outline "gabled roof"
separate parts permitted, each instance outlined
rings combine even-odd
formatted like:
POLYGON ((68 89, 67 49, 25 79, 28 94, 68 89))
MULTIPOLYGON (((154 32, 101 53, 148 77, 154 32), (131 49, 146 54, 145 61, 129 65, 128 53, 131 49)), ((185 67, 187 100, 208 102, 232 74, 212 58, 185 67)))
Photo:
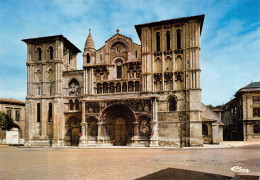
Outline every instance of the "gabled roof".
POLYGON ((252 82, 250 83, 246 86, 240 89, 249 89, 256 88, 260 88, 260 81, 256 82, 252 82))
POLYGON ((136 30, 140 39, 141 39, 141 28, 145 27, 149 27, 160 26, 173 24, 177 23, 181 23, 186 22, 190 20, 196 20, 200 21, 200 33, 201 33, 203 25, 205 15, 203 14, 201 15, 185 17, 178 18, 172 19, 167 20, 159 21, 148 23, 143 24, 135 25, 136 30))
POLYGON ((242 88, 236 92, 236 96, 239 92, 252 91, 256 91, 254 90, 260 91, 260 81, 256 82, 252 82, 250 83, 246 86, 242 88))
POLYGON ((111 37, 107 40, 106 39, 105 44, 107 42, 116 36, 119 35, 131 40, 132 42, 132 39, 119 33, 117 33, 111 37))
POLYGON ((28 44, 28 43, 41 42, 46 42, 56 40, 62 40, 64 42, 65 46, 69 47, 70 48, 75 52, 77 53, 82 52, 79 49, 66 38, 62 35, 54 35, 54 36, 38 37, 38 38, 22 39, 22 41, 28 44))
POLYGON ((11 99, 8 99, 0 98, 0 104, 10 104, 21 105, 25 105, 25 102, 23 101, 11 99))

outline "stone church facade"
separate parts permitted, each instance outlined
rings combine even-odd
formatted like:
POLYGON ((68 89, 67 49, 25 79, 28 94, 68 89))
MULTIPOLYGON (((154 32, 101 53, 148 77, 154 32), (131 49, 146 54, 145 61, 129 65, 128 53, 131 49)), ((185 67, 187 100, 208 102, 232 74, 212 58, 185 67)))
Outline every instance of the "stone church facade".
MULTIPOLYGON (((204 15, 200 15, 143 24, 135 26, 142 45, 135 44, 132 39, 121 34, 118 29, 116 34, 106 41, 104 46, 99 49, 95 49, 95 45, 90 30, 87 38, 83 53, 83 70, 77 70, 77 54, 81 51, 62 35, 28 39, 24 39, 28 46, 27 59, 27 86, 26 111, 26 127, 25 146, 48 145, 51 139, 54 146, 65 146, 74 145, 82 147, 93 146, 148 146, 152 147, 165 146, 177 146, 181 143, 185 146, 203 146, 202 128, 203 120, 207 121, 207 117, 203 117, 203 106, 201 102, 200 73, 200 37, 203 23, 204 15)), ((207 124, 218 123, 218 118, 212 119, 207 124)), ((217 140, 221 134, 213 137, 217 140)))

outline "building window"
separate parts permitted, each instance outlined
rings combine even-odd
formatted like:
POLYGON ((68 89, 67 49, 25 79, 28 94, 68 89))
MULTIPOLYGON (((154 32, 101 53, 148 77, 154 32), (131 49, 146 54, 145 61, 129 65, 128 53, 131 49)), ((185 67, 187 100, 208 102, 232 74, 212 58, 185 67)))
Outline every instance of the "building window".
POLYGON ((208 128, 206 124, 202 123, 202 135, 204 136, 208 136, 208 128))
POLYGON ((40 87, 38 87, 38 95, 40 95, 41 94, 40 87))
POLYGON ((253 108, 253 117, 260 117, 260 107, 256 108, 253 108))
POLYGON ((181 49, 181 31, 179 28, 177 31, 177 49, 181 49))
POLYGON ((121 85, 122 84, 118 83, 116 85, 116 92, 121 92, 121 85))
POLYGON ((135 92, 139 92, 140 90, 140 84, 137 80, 135 83, 135 92))
POLYGON ((117 78, 122 78, 122 62, 120 61, 118 61, 116 65, 117 65, 117 78))
POLYGON ((127 84, 125 83, 123 83, 122 87, 122 91, 125 92, 127 92, 127 84))
POLYGON ((114 84, 112 81, 110 84, 110 93, 115 93, 115 89, 114 84))
POLYGON ((11 119, 11 115, 12 111, 11 110, 7 110, 7 114, 11 119))
POLYGON ((102 55, 100 55, 100 62, 102 62, 102 55))
POLYGON ((39 61, 41 61, 41 55, 42 51, 41 53, 41 48, 37 48, 38 58, 39 61))
POLYGON ((108 93, 108 83, 105 82, 103 85, 103 93, 108 93))
POLYGON ((136 59, 138 55, 137 52, 137 50, 135 54, 136 55, 136 59))
POLYGON ((167 46, 167 50, 170 50, 170 33, 171 32, 167 31, 166 36, 167 46))
POLYGON ((100 83, 98 83, 97 86, 97 94, 101 94, 102 92, 102 87, 100 83))
POLYGON ((49 56, 50 60, 53 60, 53 47, 51 45, 49 48, 49 56))
POLYGON ((73 110, 73 106, 74 106, 73 100, 69 100, 69 104, 70 110, 73 110))
POLYGON ((160 50, 160 34, 158 31, 156 34, 156 51, 159 52, 160 50))
POLYGON ((87 55, 87 63, 90 63, 90 56, 88 52, 87 55))
POLYGON ((20 110, 16 110, 16 121, 19 121, 20 119, 20 110))
POLYGON ((79 110, 79 100, 77 98, 75 101, 76 110, 79 110))
POLYGON ((176 111, 177 107, 177 103, 175 97, 170 97, 168 101, 169 105, 169 111, 176 111))
POLYGON ((132 81, 128 82, 128 90, 129 92, 133 92, 134 90, 134 85, 132 81))
POLYGON ((40 122, 41 118, 41 114, 40 110, 41 106, 40 108, 40 103, 37 103, 37 122, 40 122))
POLYGON ((260 102, 260 96, 253 96, 253 102, 260 102))
POLYGON ((51 122, 52 122, 52 103, 49 103, 49 108, 48 121, 51 122))
POLYGON ((260 125, 259 124, 255 124, 257 125, 254 125, 254 133, 260 133, 260 125))

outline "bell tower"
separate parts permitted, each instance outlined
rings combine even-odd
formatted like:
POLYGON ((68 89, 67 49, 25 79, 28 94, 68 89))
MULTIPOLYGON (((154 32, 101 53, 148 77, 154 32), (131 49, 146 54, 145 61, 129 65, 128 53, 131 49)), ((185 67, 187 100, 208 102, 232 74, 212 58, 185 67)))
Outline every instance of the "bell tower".
POLYGON ((26 118, 25 123, 26 125, 25 146, 37 145, 37 139, 41 139, 43 143, 49 144, 49 139, 53 137, 53 145, 58 145, 60 141, 58 138, 58 126, 60 121, 62 121, 62 113, 61 108, 63 93, 63 72, 65 71, 77 69, 77 53, 81 51, 62 35, 56 35, 58 36, 38 37, 40 38, 23 39, 22 41, 27 44, 27 85, 26 108, 26 118), (54 113, 54 109, 57 113, 54 113))

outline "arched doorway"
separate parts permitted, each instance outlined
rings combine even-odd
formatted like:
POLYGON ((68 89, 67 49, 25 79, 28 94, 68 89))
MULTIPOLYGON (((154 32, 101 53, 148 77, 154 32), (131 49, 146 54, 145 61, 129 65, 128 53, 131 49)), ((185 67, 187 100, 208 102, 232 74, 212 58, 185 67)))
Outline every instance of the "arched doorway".
POLYGON ((70 142, 71 146, 78 146, 79 144, 79 140, 80 136, 79 135, 81 132, 80 123, 80 119, 78 117, 74 116, 70 118, 69 118, 66 123, 66 130, 67 128, 66 137, 67 135, 70 139, 70 142))
POLYGON ((105 108, 103 111, 100 119, 101 119, 103 126, 101 134, 109 138, 111 143, 115 146, 124 146, 131 142, 131 138, 133 137, 134 133, 134 122, 136 122, 136 118, 134 113, 130 107, 126 105, 120 104, 114 104, 105 108))

